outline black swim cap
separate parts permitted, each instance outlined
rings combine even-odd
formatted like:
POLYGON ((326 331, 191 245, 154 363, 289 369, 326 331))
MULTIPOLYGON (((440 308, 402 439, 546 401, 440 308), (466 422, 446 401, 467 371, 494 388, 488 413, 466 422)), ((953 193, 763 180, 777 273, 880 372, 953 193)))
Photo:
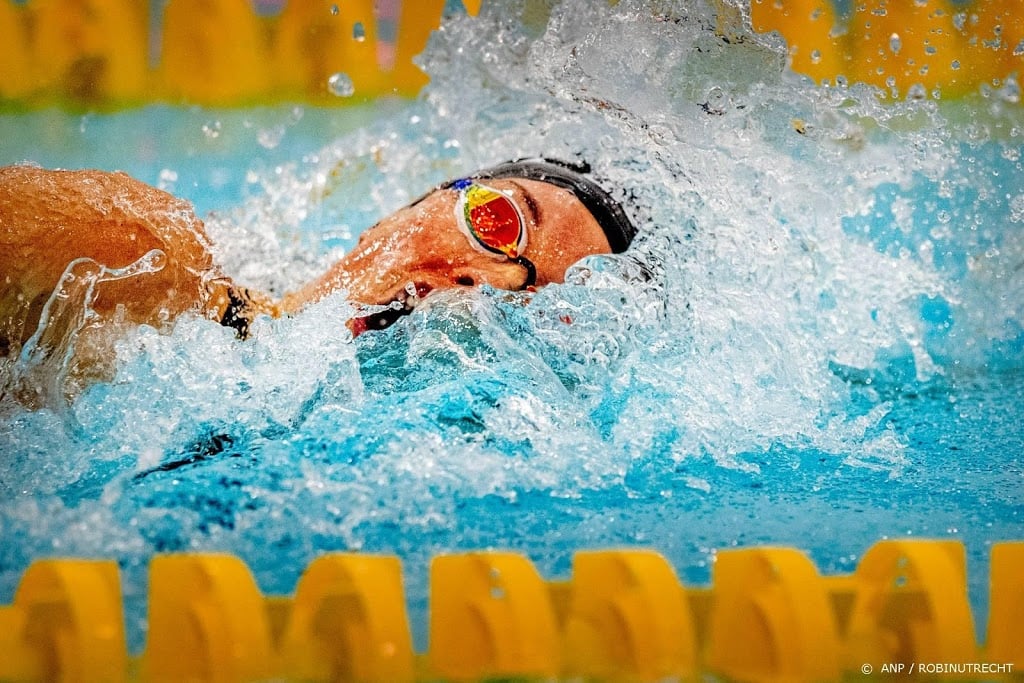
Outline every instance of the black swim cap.
POLYGON ((589 164, 573 164, 559 160, 543 158, 525 158, 502 163, 475 173, 469 176, 474 179, 496 179, 517 178, 542 181, 571 191, 589 211, 605 233, 613 253, 622 253, 628 248, 637 233, 637 229, 630 220, 620 204, 598 184, 584 175, 591 170, 589 164))

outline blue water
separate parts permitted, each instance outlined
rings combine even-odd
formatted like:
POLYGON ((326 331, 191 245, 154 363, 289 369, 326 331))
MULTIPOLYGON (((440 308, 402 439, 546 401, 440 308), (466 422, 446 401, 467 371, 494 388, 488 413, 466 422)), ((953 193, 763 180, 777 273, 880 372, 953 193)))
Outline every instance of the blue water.
POLYGON ((145 565, 156 552, 226 550, 243 557, 266 592, 287 593, 311 558, 334 549, 395 553, 403 559, 416 642, 425 646, 427 563, 439 552, 496 547, 523 551, 550 577, 566 577, 577 549, 624 545, 657 548, 692 585, 709 582, 716 549, 772 543, 804 548, 825 573, 850 573, 868 546, 885 537, 962 539, 968 550, 971 599, 981 633, 987 609, 987 558, 992 542, 1024 538, 1024 238, 1024 179, 1020 155, 1024 116, 1012 93, 989 91, 959 102, 880 102, 869 89, 819 90, 785 70, 782 49, 769 36, 726 42, 716 36, 712 11, 699 3, 594 3, 566 0, 547 17, 519 13, 519 3, 492 3, 478 19, 450 16, 423 58, 434 82, 419 101, 340 111, 285 107, 230 112, 160 107, 100 116, 41 112, 0 117, 0 161, 32 160, 50 166, 121 168, 191 200, 206 220, 224 268, 244 284, 279 294, 322 272, 369 224, 441 180, 500 159, 535 154, 585 158, 624 195, 645 229, 628 255, 588 258, 559 285, 530 296, 486 290, 435 297, 393 328, 351 340, 344 324, 352 312, 340 294, 290 319, 259 321, 246 343, 212 322, 185 317, 169 330, 138 328, 120 339, 114 379, 82 388, 68 378, 71 401, 33 412, 8 403, 0 411, 0 600, 9 603, 20 574, 33 558, 67 555, 115 557, 121 562, 133 649, 144 644, 145 565))

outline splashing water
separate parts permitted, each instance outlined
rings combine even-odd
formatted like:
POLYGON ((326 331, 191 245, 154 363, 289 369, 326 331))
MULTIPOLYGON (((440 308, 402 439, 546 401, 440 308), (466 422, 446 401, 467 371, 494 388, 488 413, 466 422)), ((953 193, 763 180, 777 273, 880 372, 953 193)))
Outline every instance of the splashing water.
MULTIPOLYGON (((816 88, 785 71, 785 49, 772 38, 717 26, 713 7, 700 3, 487 2, 479 18, 449 15, 421 60, 433 80, 420 100, 361 129, 282 163, 249 165, 246 145, 236 152, 237 197, 206 220, 221 263, 239 282, 279 295, 309 280, 354 244, 360 230, 438 182, 503 159, 536 155, 587 160, 643 227, 628 254, 585 258, 560 284, 529 294, 483 290, 432 295, 394 327, 351 340, 344 324, 355 312, 338 294, 291 318, 257 321, 245 343, 211 321, 183 317, 168 333, 137 327, 119 341, 116 379, 86 388, 62 411, 9 408, 0 427, 0 535, 0 598, 8 594, 30 558, 56 553, 121 557, 136 624, 140 622, 144 564, 155 551, 218 549, 238 553, 253 567, 265 591, 288 591, 311 556, 340 547, 398 553, 405 559, 414 612, 424 610, 426 557, 447 550, 499 546, 525 550, 550 574, 566 573, 573 549, 642 543, 667 553, 688 581, 705 581, 717 547, 772 541, 807 548, 825 571, 850 571, 866 546, 884 535, 950 535, 967 541, 973 562, 983 563, 990 542, 1024 533, 1018 463, 1024 346, 1024 243, 1013 223, 1024 191, 1018 150, 1024 130, 1020 108, 985 92, 960 104, 917 100, 884 103, 867 86, 816 88)), ((985 576, 973 571, 972 597, 979 603, 985 576)), ((218 145, 231 136, 231 125, 219 116, 218 145)))
POLYGON ((24 345, 17 360, 3 365, 4 375, 0 384, 0 405, 12 405, 16 402, 33 407, 47 406, 53 409, 62 409, 64 399, 64 385, 67 380, 75 351, 75 341, 90 320, 96 317, 91 307, 95 299, 97 284, 158 272, 164 268, 165 254, 157 248, 146 253, 135 262, 119 269, 109 268, 89 258, 77 258, 68 264, 42 310, 37 330, 24 345))
POLYGON ((355 92, 355 88, 352 79, 346 74, 340 72, 331 75, 328 80, 327 86, 329 91, 334 95, 341 97, 351 97, 355 92))

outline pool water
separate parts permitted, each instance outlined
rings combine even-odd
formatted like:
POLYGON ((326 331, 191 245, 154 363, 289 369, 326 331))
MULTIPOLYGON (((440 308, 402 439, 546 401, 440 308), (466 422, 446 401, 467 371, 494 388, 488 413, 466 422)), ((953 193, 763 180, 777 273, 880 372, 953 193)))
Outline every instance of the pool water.
POLYGON ((302 284, 351 247, 361 230, 442 180, 498 160, 529 155, 586 158, 632 208, 644 231, 628 254, 587 258, 559 284, 532 295, 483 290, 437 295, 390 329, 351 339, 344 323, 354 312, 340 293, 287 320, 259 320, 245 343, 211 321, 183 317, 170 330, 135 329, 118 343, 116 376, 33 412, 9 401, 0 407, 0 601, 10 603, 18 578, 33 558, 101 555, 121 562, 133 649, 144 644, 146 564, 155 552, 218 550, 242 556, 266 593, 290 593, 301 570, 318 554, 347 548, 402 557, 416 641, 425 646, 427 564, 431 556, 459 549, 504 548, 523 551, 550 577, 567 577, 574 550, 637 545, 663 552, 687 584, 707 583, 718 548, 779 543, 804 549, 824 573, 850 573, 869 544, 892 537, 952 538, 965 542, 978 632, 987 612, 987 556, 994 541, 1024 538, 1024 176, 1021 166, 1024 114, 1012 88, 990 89, 959 101, 881 101, 868 87, 818 88, 785 70, 784 49, 772 36, 718 37, 712 9, 702 3, 566 1, 489 3, 477 19, 452 12, 422 58, 433 81, 419 100, 337 110, 285 107, 238 111, 153 107, 102 116, 43 112, 0 115, 0 161, 119 168, 193 201, 215 240, 218 259, 237 280, 277 295, 302 284))

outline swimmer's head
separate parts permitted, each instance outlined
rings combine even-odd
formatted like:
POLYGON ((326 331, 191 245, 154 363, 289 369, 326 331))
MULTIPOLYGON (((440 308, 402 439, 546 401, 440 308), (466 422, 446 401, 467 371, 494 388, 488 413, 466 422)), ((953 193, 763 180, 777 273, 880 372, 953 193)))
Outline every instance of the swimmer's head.
POLYGON ((485 284, 499 289, 516 290, 561 282, 567 269, 587 255, 625 252, 637 231, 625 212, 607 191, 586 175, 588 168, 542 159, 527 159, 504 163, 446 183, 366 230, 353 250, 321 278, 286 299, 285 308, 297 308, 337 290, 347 290, 349 300, 364 304, 393 306, 389 311, 351 321, 354 334, 387 326, 432 291, 485 284))

